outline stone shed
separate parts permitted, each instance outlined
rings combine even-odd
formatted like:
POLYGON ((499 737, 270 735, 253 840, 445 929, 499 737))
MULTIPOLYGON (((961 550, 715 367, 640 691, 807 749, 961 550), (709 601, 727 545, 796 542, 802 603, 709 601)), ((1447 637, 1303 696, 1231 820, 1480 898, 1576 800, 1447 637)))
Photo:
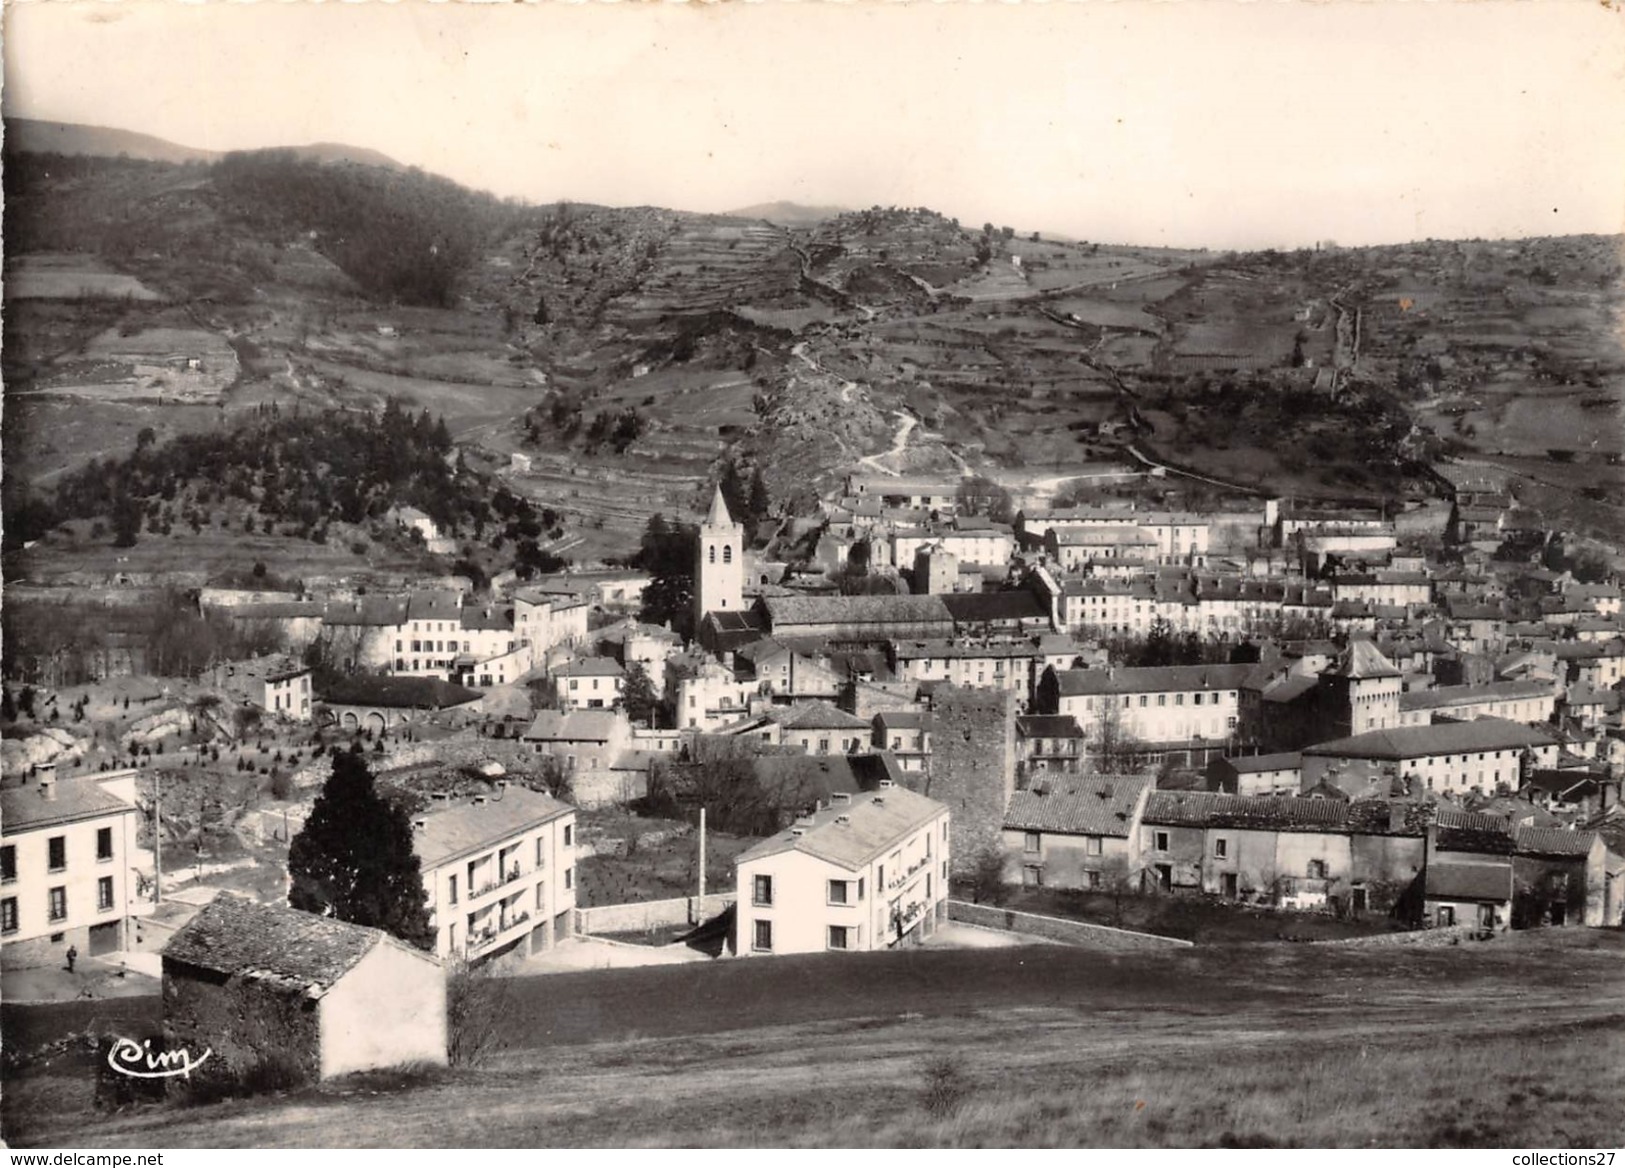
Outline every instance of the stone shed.
POLYGON ((308 1080, 412 1062, 446 1064, 448 1043, 446 981, 440 962, 381 931, 283 907, 266 906, 232 893, 222 893, 171 938, 162 953, 164 1026, 168 1049, 186 1048, 196 1063, 205 1050, 212 1052, 195 1075, 244 1076, 265 1065, 279 1063, 308 1080))

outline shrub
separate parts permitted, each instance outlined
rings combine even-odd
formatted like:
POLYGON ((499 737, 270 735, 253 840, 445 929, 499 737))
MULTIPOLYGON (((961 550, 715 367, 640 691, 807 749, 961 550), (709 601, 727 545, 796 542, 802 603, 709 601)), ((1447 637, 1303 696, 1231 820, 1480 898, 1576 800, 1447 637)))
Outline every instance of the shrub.
POLYGON ((229 1070, 218 1070, 211 1074, 202 1074, 186 1080, 184 1102, 190 1105, 203 1105, 230 1098, 286 1091, 304 1085, 311 1077, 306 1068, 287 1052, 273 1050, 262 1053, 249 1065, 229 1070))
POLYGON ((922 1068, 923 1087, 922 1092, 922 1105, 933 1118, 946 1119, 956 1114, 968 1097, 971 1086, 955 1056, 944 1054, 928 1058, 922 1068))

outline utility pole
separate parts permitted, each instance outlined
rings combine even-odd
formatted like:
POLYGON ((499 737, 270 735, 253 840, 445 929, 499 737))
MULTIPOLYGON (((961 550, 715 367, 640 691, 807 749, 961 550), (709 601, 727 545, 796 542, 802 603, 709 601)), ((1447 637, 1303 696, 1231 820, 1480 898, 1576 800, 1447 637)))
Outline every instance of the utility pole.
POLYGON ((706 895, 706 812, 703 806, 700 810, 699 831, 699 869, 698 890, 699 900, 698 913, 703 916, 705 911, 704 902, 706 895))
POLYGON ((154 830, 153 834, 155 865, 155 886, 154 901, 155 905, 162 903, 161 811, 161 770, 154 770, 155 795, 154 808, 154 830))

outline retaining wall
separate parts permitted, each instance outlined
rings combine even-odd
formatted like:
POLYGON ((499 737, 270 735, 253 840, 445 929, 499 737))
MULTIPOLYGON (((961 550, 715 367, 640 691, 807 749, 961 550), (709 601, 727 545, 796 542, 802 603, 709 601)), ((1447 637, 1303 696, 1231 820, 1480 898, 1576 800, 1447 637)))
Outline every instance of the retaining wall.
POLYGON ((1077 921, 954 900, 948 902, 950 920, 983 927, 1026 934, 1091 948, 1116 951, 1137 951, 1192 946, 1189 941, 1077 921))
POLYGON ((632 932, 683 925, 696 925, 717 915, 735 902, 736 893, 711 894, 704 898, 688 897, 645 902, 636 902, 575 909, 576 934, 590 934, 632 932))

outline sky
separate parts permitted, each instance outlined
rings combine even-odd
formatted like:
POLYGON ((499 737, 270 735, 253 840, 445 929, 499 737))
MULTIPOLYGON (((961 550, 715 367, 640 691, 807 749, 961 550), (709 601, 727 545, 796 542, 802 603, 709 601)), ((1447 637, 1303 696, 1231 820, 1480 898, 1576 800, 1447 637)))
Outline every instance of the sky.
POLYGON ((501 196, 720 211, 780 199, 812 204, 927 206, 963 220, 1108 242, 1231 248, 1625 231, 1625 6, 1581 0, 1338 0, 993 2, 459 3, 180 3, 175 0, 28 0, 5 4, 5 115, 115 126, 215 150, 328 141, 366 147, 501 196))

